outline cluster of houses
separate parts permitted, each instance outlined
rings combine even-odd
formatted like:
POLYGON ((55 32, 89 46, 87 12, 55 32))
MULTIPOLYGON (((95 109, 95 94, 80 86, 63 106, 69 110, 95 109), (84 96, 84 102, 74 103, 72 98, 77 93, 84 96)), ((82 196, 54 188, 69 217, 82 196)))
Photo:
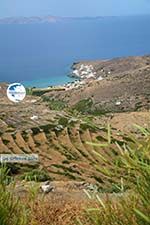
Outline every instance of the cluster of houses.
POLYGON ((74 77, 76 77, 82 79, 94 78, 96 76, 96 72, 94 72, 94 68, 93 65, 87 65, 81 64, 79 68, 80 69, 77 69, 73 70, 72 75, 74 77))
POLYGON ((93 65, 86 65, 82 64, 78 67, 73 70, 71 76, 75 78, 76 78, 78 79, 72 82, 70 82, 64 85, 64 86, 66 90, 76 88, 78 88, 84 85, 90 81, 91 80, 102 80, 103 78, 101 76, 97 77, 97 74, 94 69, 93 65))
POLYGON ((87 81, 85 80, 79 80, 81 79, 73 81, 72 82, 68 82, 68 83, 64 85, 65 90, 74 89, 74 88, 78 88, 86 84, 87 81))

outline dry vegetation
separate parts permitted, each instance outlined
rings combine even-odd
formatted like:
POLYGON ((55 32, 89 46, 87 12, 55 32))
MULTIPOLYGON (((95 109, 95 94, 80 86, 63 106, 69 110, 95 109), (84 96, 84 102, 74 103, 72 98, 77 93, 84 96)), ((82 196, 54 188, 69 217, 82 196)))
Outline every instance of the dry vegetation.
POLYGON ((93 81, 82 89, 63 92, 65 91, 47 93, 41 97, 29 95, 21 104, 14 104, 8 101, 5 95, 7 84, 1 85, 0 96, 0 153, 12 153, 16 154, 37 153, 40 160, 39 164, 33 165, 7 165, 9 171, 1 166, 0 173, 0 225, 72 225, 76 224, 83 225, 150 225, 150 220, 149 216, 150 212, 149 203, 150 195, 149 191, 150 181, 150 158, 149 154, 150 150, 150 133, 149 129, 150 125, 149 101, 150 79, 149 73, 150 69, 149 65, 150 57, 138 57, 136 58, 118 59, 102 62, 94 62, 93 64, 99 75, 103 67, 104 72, 111 71, 111 76, 107 76, 101 82, 93 81), (44 196, 38 188, 44 180, 51 180, 51 184, 55 186, 54 191, 44 196), (122 104, 116 105, 116 101, 120 101, 122 104), (137 124, 141 126, 135 126, 137 124))
MULTIPOLYGON (((106 189, 104 194, 98 192, 92 198, 92 192, 87 192, 90 199, 77 199, 75 200, 71 197, 70 199, 65 196, 60 194, 59 192, 51 195, 38 195, 38 189, 34 186, 28 190, 27 194, 23 195, 18 201, 12 187, 16 187, 11 183, 9 188, 6 187, 7 173, 5 168, 0 170, 0 192, 1 190, 0 205, 1 210, 0 212, 1 224, 4 225, 12 224, 19 225, 25 225, 29 224, 34 225, 49 225, 47 224, 60 225, 67 224, 72 225, 76 224, 97 225, 105 225, 109 224, 124 225, 128 225, 132 224, 137 225, 150 225, 150 213, 149 200, 150 194, 149 190, 150 180, 150 167, 149 162, 150 158, 149 154, 150 148, 150 140, 149 136, 150 134, 149 130, 139 127, 140 131, 144 137, 139 139, 134 139, 134 145, 126 144, 122 146, 117 145, 113 148, 119 153, 118 163, 114 163, 114 172, 109 167, 109 161, 107 166, 103 172, 109 179, 114 179, 118 180, 118 173, 120 176, 120 186, 116 187, 120 190, 118 194, 113 193, 109 194, 106 189), (128 190, 126 190, 126 185, 128 185, 128 190), (17 219, 19 215, 19 220, 17 219)), ((109 135, 108 138, 107 147, 109 147, 111 143, 111 138, 109 135)), ((107 161, 104 157, 102 161, 107 161)), ((73 192, 69 195, 73 197, 73 192)), ((100 153, 97 157, 101 157, 100 153)))
POLYGON ((95 61, 83 62, 75 64, 74 69, 79 69, 81 64, 88 65, 93 65, 95 71, 97 75, 94 76, 99 77, 100 75, 104 79, 99 81, 95 80, 90 80, 84 85, 80 87, 66 91, 56 92, 51 92, 44 95, 51 99, 62 100, 66 102, 69 106, 73 106, 78 103, 82 100, 91 98, 93 102, 92 108, 91 106, 92 111, 101 114, 101 112, 116 112, 141 111, 144 109, 149 109, 150 105, 149 97, 150 83, 150 56, 145 56, 143 57, 135 57, 119 58, 111 60, 101 61, 95 61), (117 100, 122 103, 120 105, 116 105, 117 100))

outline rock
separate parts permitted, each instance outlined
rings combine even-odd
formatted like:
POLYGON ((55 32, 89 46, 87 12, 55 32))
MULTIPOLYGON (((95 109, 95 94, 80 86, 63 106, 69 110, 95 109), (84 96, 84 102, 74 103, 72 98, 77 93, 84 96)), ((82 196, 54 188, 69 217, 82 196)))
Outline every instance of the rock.
POLYGON ((53 191, 54 189, 53 185, 52 187, 49 181, 47 181, 42 185, 41 186, 41 190, 45 193, 47 194, 48 193, 53 191))
POLYGON ((85 187, 87 190, 92 191, 97 191, 98 189, 97 185, 91 184, 86 184, 85 187))
POLYGON ((32 120, 37 120, 38 118, 38 116, 34 115, 33 116, 29 118, 32 120))
POLYGON ((96 79, 99 81, 103 80, 103 78, 104 77, 100 76, 96 79))
POLYGON ((121 105, 121 101, 117 101, 116 103, 116 107, 117 106, 121 105))

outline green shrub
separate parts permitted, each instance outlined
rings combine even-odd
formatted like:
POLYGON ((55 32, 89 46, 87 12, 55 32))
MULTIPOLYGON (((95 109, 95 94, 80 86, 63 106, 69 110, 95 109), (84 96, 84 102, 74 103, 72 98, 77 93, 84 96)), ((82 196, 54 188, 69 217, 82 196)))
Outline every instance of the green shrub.
POLYGON ((31 88, 26 88, 26 94, 28 95, 32 95, 33 93, 33 89, 31 88))
POLYGON ((21 179, 28 181, 34 181, 41 182, 49 180, 51 180, 51 179, 47 172, 43 170, 33 169, 35 170, 33 170, 29 172, 27 172, 20 176, 21 179))
POLYGON ((7 171, 8 176, 14 175, 19 173, 21 167, 22 166, 16 163, 7 163, 6 162, 5 167, 7 171))
POLYGON ((6 184, 7 183, 8 175, 8 169, 2 166, 0 168, 0 225, 28 225, 29 223, 28 217, 29 213, 29 212, 26 207, 22 204, 21 203, 17 197, 15 196, 13 192, 14 186, 10 187, 9 185, 9 191, 6 184))
POLYGON ((41 132, 39 127, 34 127, 31 129, 33 133, 33 135, 36 135, 40 133, 41 132))
POLYGON ((49 103, 49 105, 50 109, 58 111, 62 110, 66 107, 66 103, 62 101, 58 100, 51 100, 49 103))
POLYGON ((81 100, 72 107, 73 109, 74 110, 75 110, 84 114, 85 114, 89 113, 93 104, 93 102, 91 98, 87 98, 89 99, 83 99, 81 100))
MULTIPOLYGON (((121 146, 116 142, 116 149, 118 149, 119 160, 119 164, 114 163, 114 169, 106 169, 100 170, 106 172, 103 174, 109 178, 112 183, 116 179, 116 183, 113 183, 111 192, 116 193, 121 191, 121 195, 111 194, 111 198, 108 197, 110 190, 105 190, 107 197, 105 196, 103 194, 103 199, 97 194, 97 202, 96 207, 91 208, 87 209, 86 213, 87 219, 90 223, 88 224, 99 225, 114 225, 150 225, 150 133, 146 129, 138 127, 142 133, 144 137, 137 139, 135 137, 134 142, 130 142, 121 146), (117 185, 118 174, 120 174, 120 185, 117 185), (125 191, 128 189, 127 193, 125 191)), ((112 139, 111 140, 110 129, 109 131, 108 140, 107 144, 108 148, 110 147, 112 139)), ((78 219, 80 225, 83 223, 78 219)), ((133 139, 132 137, 129 137, 129 140, 133 139)), ((105 163, 107 161, 104 159, 105 163)))
POLYGON ((66 117, 62 117, 58 120, 58 124, 64 126, 62 127, 66 127, 68 124, 68 119, 66 117))
POLYGON ((66 107, 66 102, 62 101, 63 100, 52 99, 46 96, 41 97, 43 98, 43 101, 46 101, 49 105, 50 109, 53 110, 59 111, 65 109, 66 107))
POLYGON ((65 164, 69 164, 71 163, 67 160, 63 160, 62 163, 65 164))

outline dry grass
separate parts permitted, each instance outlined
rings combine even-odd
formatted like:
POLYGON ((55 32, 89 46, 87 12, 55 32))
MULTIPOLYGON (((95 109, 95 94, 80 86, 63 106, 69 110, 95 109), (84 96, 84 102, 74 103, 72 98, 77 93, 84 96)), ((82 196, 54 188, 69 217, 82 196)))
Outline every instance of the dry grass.
MULTIPOLYGON (((150 130, 138 126, 139 130, 143 134, 143 138, 136 139, 131 143, 120 146, 116 143, 115 148, 118 148, 119 154, 118 162, 113 165, 115 169, 114 171, 108 167, 105 170, 107 176, 112 178, 113 172, 115 176, 119 174, 121 182, 117 184, 120 190, 119 194, 108 194, 107 190, 105 194, 97 194, 95 199, 88 200, 87 198, 82 198, 82 192, 80 192, 77 198, 73 197, 76 192, 59 192, 59 191, 43 196, 38 193, 38 189, 35 187, 29 191, 27 195, 17 200, 16 204, 14 205, 13 191, 11 197, 6 187, 7 173, 1 169, 0 183, 2 197, 0 198, 1 212, 0 220, 4 216, 6 223, 0 223, 0 225, 68 225, 145 225, 150 225, 150 206, 149 208, 150 191, 150 130), (123 176, 119 173, 123 170, 125 172, 123 176), (129 188, 126 192, 125 189, 126 184, 127 184, 129 188), (8 222, 8 217, 12 219, 13 223, 10 223, 10 219, 8 222), (21 218, 22 223, 18 222, 18 218, 21 218), (3 205, 8 200, 8 204, 3 205), (13 213, 18 212, 17 216, 13 213), (29 218, 31 222, 27 222, 29 218), (12 211, 9 210, 11 207, 12 211)), ((107 146, 111 145, 112 140, 110 126, 108 126, 108 141, 107 146)))
POLYGON ((85 203, 77 202, 71 202, 67 201, 59 202, 51 202, 48 200, 44 200, 44 202, 41 201, 37 201, 31 206, 32 210, 32 216, 30 224, 31 225, 73 225, 77 224, 77 219, 78 217, 83 221, 87 220, 84 215, 85 213, 85 208, 88 206, 85 206, 85 203))

